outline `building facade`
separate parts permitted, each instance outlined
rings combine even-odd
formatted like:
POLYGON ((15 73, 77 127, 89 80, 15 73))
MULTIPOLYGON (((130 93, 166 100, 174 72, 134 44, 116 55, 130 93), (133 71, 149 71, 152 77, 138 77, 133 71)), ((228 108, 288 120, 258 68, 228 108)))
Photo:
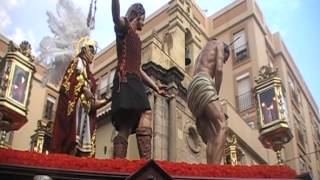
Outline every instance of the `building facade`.
MULTIPOLYGON (((318 108, 291 56, 281 38, 279 33, 271 33, 264 21, 262 13, 254 0, 238 0, 210 16, 206 16, 193 0, 172 0, 147 18, 143 30, 140 34, 142 42, 142 53, 143 69, 154 79, 168 85, 170 97, 161 97, 148 88, 147 92, 153 113, 153 135, 152 158, 161 160, 195 162, 205 162, 205 146, 202 142, 195 127, 195 121, 187 106, 186 99, 186 89, 192 77, 194 64, 201 49, 211 37, 215 37, 222 40, 228 44, 238 39, 233 45, 230 58, 224 66, 224 72, 220 98, 225 111, 229 115, 228 123, 230 130, 224 163, 230 163, 230 155, 228 149, 231 144, 235 145, 237 160, 236 164, 277 164, 276 152, 264 147, 259 140, 259 131, 257 121, 257 104, 254 97, 255 80, 261 67, 266 66, 277 68, 281 79, 284 92, 288 123, 294 138, 285 146, 281 153, 284 159, 284 163, 297 170, 297 173, 310 172, 315 179, 320 179, 320 164, 315 162, 320 161, 320 121, 318 108)), ((19 131, 8 133, 8 146, 16 149, 25 150, 32 149, 31 137, 39 125, 38 120, 53 120, 54 112, 58 97, 58 88, 52 85, 42 88, 41 83, 43 68, 38 64, 32 87, 28 116, 29 122, 23 127, 19 131)), ((98 81, 99 87, 96 95, 101 98, 106 94, 111 93, 112 83, 117 63, 116 54, 116 46, 114 42, 102 50, 96 57, 93 64, 93 71, 98 81)), ((110 118, 110 104, 98 110, 98 124, 96 138, 96 158, 112 158, 113 147, 111 142, 117 133, 113 127, 110 118)), ((129 139, 128 159, 139 159, 135 136, 131 135, 129 139)), ((3 57, 8 41, 5 37, 1 37, 0 48, 0 57, 3 57)))

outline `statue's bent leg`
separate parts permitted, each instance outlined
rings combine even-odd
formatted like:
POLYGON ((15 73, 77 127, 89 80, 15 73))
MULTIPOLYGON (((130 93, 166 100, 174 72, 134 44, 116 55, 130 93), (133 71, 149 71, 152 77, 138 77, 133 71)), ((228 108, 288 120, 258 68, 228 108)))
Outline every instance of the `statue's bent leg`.
POLYGON ((208 104, 204 110, 202 118, 203 118, 203 120, 207 121, 207 130, 206 134, 207 138, 207 163, 220 163, 222 158, 225 146, 228 130, 227 122, 224 114, 223 109, 219 101, 213 101, 208 104))

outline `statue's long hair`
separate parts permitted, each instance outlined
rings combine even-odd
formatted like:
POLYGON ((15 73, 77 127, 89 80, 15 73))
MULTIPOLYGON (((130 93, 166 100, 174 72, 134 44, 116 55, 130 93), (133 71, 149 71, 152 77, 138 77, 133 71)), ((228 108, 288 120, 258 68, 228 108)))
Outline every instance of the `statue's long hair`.
POLYGON ((139 16, 145 15, 145 10, 142 4, 140 3, 135 3, 131 5, 127 11, 126 16, 126 17, 130 23, 133 19, 134 19, 139 16))

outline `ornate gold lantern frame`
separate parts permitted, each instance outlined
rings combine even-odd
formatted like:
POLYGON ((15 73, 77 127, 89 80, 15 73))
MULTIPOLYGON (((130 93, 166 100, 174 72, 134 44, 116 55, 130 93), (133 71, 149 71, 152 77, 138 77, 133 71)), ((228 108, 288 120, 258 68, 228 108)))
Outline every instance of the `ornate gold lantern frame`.
POLYGON ((256 79, 257 85, 255 88, 256 98, 258 106, 257 112, 258 116, 258 122, 259 130, 260 134, 259 139, 265 148, 270 148, 277 152, 278 158, 278 163, 282 163, 281 154, 281 150, 284 144, 288 143, 292 138, 293 136, 290 129, 288 124, 286 112, 285 101, 283 94, 281 79, 278 75, 276 70, 268 66, 264 66, 260 69, 258 78, 256 79))
MULTIPOLYGON (((12 66, 10 71, 9 78, 10 79, 12 79, 9 84, 8 88, 6 92, 6 96, 14 107, 12 108, 14 109, 21 114, 24 115, 27 110, 27 105, 28 95, 30 90, 31 80, 33 72, 31 68, 18 61, 14 61, 16 62, 12 62, 11 66, 12 66), (20 74, 24 75, 25 80, 24 81, 25 86, 23 90, 24 93, 21 98, 23 100, 19 100, 19 98, 16 98, 14 94, 15 79, 18 79, 20 74)), ((10 56, 14 55, 12 54, 8 54, 8 58, 12 58, 10 56)))
MULTIPOLYGON (((4 132, 14 131, 20 129, 27 121, 27 116, 30 92, 32 79, 35 68, 32 62, 34 58, 31 54, 31 46, 27 41, 23 41, 19 47, 15 47, 15 46, 11 40, 8 46, 8 50, 4 57, 0 62, 0 128, 2 134, 0 142, 3 142, 4 132)), ((4 143, 0 143, 0 145, 4 143)))

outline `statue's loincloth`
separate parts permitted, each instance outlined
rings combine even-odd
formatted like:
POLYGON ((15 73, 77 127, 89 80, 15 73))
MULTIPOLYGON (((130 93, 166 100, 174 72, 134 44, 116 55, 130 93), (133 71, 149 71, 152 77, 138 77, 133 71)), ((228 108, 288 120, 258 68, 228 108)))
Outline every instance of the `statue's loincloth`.
POLYGON ((203 111, 207 104, 213 101, 215 101, 219 99, 219 97, 215 88, 215 85, 213 80, 209 74, 204 72, 199 72, 201 73, 196 74, 189 85, 187 92, 187 96, 188 106, 191 111, 196 118, 200 117, 203 111))

